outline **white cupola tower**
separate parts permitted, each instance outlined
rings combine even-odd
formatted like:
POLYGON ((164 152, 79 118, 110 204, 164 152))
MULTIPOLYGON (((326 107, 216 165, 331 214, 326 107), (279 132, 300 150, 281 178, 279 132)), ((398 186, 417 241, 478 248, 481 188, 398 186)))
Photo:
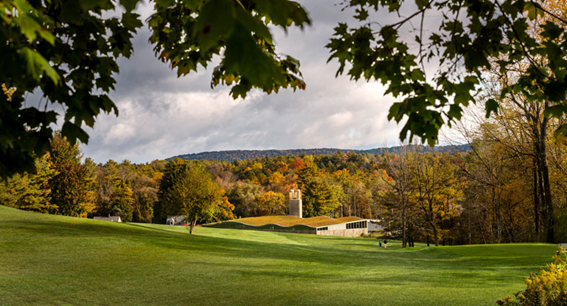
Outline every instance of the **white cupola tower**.
POLYGON ((302 206, 301 193, 299 189, 295 191, 292 189, 290 193, 289 208, 289 214, 295 216, 299 218, 302 218, 302 206))

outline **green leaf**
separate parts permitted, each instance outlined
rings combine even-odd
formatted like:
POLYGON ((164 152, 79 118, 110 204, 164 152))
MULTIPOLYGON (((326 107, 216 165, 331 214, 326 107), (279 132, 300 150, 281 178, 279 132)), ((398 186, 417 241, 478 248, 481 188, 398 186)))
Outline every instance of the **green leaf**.
POLYGON ((458 105, 455 104, 451 105, 448 113, 448 117, 451 119, 453 119, 460 120, 462 117, 462 108, 458 105))
POLYGON ((230 35, 233 30, 235 19, 235 12, 231 0, 209 0, 203 7, 196 22, 193 34, 198 40, 200 51, 201 54, 205 54, 212 48, 219 44, 220 40, 223 39, 230 35))
POLYGON ((486 111, 486 118, 489 118, 492 112, 498 113, 498 109, 499 105, 498 102, 493 99, 489 99, 486 103, 485 107, 486 111))
POLYGON ((26 65, 26 73, 35 80, 39 81, 42 74, 45 73, 55 84, 59 84, 60 78, 58 74, 54 68, 50 66, 47 60, 40 54, 36 51, 26 47, 25 47, 17 51, 20 56, 26 65))
POLYGON ((564 31, 563 29, 556 24, 552 22, 547 22, 541 27, 545 30, 541 33, 542 36, 551 40, 557 39, 564 31))
POLYGON ((538 6, 532 2, 528 1, 529 2, 526 2, 524 7, 524 11, 527 12, 528 17, 530 20, 534 20, 538 17, 536 16, 543 16, 544 12, 538 6))
POLYGON ((305 10, 297 2, 286 0, 261 0, 256 2, 256 9, 261 15, 265 16, 274 24, 283 27, 285 29, 293 23, 302 29, 305 24, 312 24, 305 10))
POLYGON ((561 119, 566 113, 567 115, 567 105, 565 105, 559 104, 561 105, 550 106, 545 108, 544 113, 545 116, 547 117, 552 116, 556 118, 561 119))
POLYGON ((554 131, 554 137, 563 136, 567 136, 567 124, 562 124, 561 126, 554 131))
POLYGON ((29 41, 34 41, 36 38, 36 33, 39 29, 39 25, 34 19, 30 17, 26 14, 22 14, 22 15, 15 18, 14 17, 14 21, 20 26, 21 31, 26 37, 29 41))
POLYGON ((78 139, 83 143, 87 144, 88 142, 89 137, 87 133, 82 129, 78 126, 72 123, 73 122, 66 121, 63 125, 61 132, 61 134, 67 138, 71 144, 75 144, 77 139, 78 139))
POLYGON ((354 18, 360 21, 362 21, 366 20, 369 16, 369 15, 368 11, 362 8, 358 8, 356 9, 356 13, 354 17, 354 18))
POLYGON ((120 0, 120 4, 125 8, 127 12, 130 12, 134 10, 136 6, 139 1, 140 0, 120 0))
POLYGON ((143 24, 141 20, 140 21, 140 16, 139 14, 127 12, 122 15, 122 23, 126 29, 134 31, 134 30, 143 26, 143 24))
POLYGON ((415 2, 418 7, 419 10, 420 8, 420 10, 424 8, 429 2, 428 0, 416 0, 415 2))
POLYGON ((267 55, 256 42, 246 28, 239 23, 237 23, 227 40, 224 63, 224 67, 227 73, 242 76, 249 80, 252 84, 265 89, 272 88, 274 84, 281 84, 285 82, 285 79, 274 59, 267 55))
POLYGON ((261 38, 265 39, 269 44, 272 44, 272 36, 267 26, 263 23, 261 19, 251 15, 250 12, 245 11, 245 10, 238 6, 236 8, 237 14, 237 18, 239 22, 246 27, 249 32, 254 33, 261 38))

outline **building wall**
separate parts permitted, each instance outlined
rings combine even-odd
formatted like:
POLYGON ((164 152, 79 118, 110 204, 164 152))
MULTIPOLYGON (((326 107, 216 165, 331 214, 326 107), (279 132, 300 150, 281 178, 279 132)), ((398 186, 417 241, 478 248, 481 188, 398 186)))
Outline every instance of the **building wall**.
POLYGON ((364 234, 369 234, 367 220, 363 220, 317 227, 317 228, 301 224, 288 227, 286 227, 276 224, 267 224, 259 226, 254 226, 239 222, 235 220, 233 221, 227 221, 203 225, 204 227, 223 228, 253 230, 277 232, 299 233, 304 234, 313 234, 329 236, 358 237, 364 234))
POLYGON ((384 230, 384 228, 381 224, 382 220, 368 220, 368 228, 369 232, 374 232, 384 230))
POLYGON ((357 229, 339 229, 335 230, 329 229, 330 230, 317 231, 317 235, 332 236, 354 237, 359 237, 364 234, 368 234, 368 229, 366 228, 361 228, 357 229))

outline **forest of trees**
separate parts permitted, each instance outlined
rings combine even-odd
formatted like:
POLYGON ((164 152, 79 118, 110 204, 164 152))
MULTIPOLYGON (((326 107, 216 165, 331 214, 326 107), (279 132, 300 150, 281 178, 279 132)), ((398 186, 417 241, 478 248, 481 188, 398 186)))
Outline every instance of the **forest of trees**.
MULTIPOLYGON (((543 116, 535 109, 523 107, 520 101, 509 99, 500 110, 500 115, 488 120, 481 116, 469 116, 478 120, 475 129, 456 129, 468 141, 471 150, 454 153, 420 152, 418 146, 406 145, 398 153, 364 154, 337 152, 331 155, 291 155, 228 161, 158 160, 144 164, 111 161, 96 165, 92 160, 83 157, 77 145, 71 145, 59 134, 53 139, 53 152, 36 159, 37 174, 16 174, 0 185, 0 204, 32 211, 81 217, 119 215, 126 221, 164 223, 168 215, 186 215, 190 225, 229 219, 287 213, 289 190, 296 187, 302 189, 304 217, 327 215, 331 217, 355 216, 371 219, 382 219, 392 238, 400 239, 406 247, 418 241, 434 245, 542 241, 565 241, 567 237, 567 194, 567 148, 564 140, 547 134, 543 140, 539 135, 542 125, 533 123, 543 116)), ((543 127, 550 128, 562 121, 550 120, 543 127)))
MULTIPOLYGON (((365 153, 372 154, 397 153, 401 152, 403 150, 403 146, 396 146, 392 147, 386 147, 361 150, 357 150, 330 148, 308 149, 271 150, 232 150, 205 152, 179 155, 168 159, 173 159, 178 158, 190 160, 210 160, 233 161, 240 159, 246 159, 292 155, 296 156, 307 155, 331 155, 337 152, 347 153, 351 152, 361 154, 365 153)), ((421 145, 416 147, 415 150, 422 152, 442 152, 453 153, 465 150, 470 150, 469 145, 451 145, 430 147, 421 145)))

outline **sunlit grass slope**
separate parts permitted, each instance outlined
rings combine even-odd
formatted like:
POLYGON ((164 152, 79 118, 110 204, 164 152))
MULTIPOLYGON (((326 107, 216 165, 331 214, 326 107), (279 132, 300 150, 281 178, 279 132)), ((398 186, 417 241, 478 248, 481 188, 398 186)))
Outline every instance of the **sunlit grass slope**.
POLYGON ((402 250, 397 242, 389 243, 387 250, 378 248, 376 240, 281 233, 205 228, 197 228, 195 235, 189 236, 185 227, 115 223, 24 212, 0 206, 0 305, 494 305, 495 300, 523 288, 523 279, 549 261, 556 249, 555 245, 533 244, 443 247, 402 250))

